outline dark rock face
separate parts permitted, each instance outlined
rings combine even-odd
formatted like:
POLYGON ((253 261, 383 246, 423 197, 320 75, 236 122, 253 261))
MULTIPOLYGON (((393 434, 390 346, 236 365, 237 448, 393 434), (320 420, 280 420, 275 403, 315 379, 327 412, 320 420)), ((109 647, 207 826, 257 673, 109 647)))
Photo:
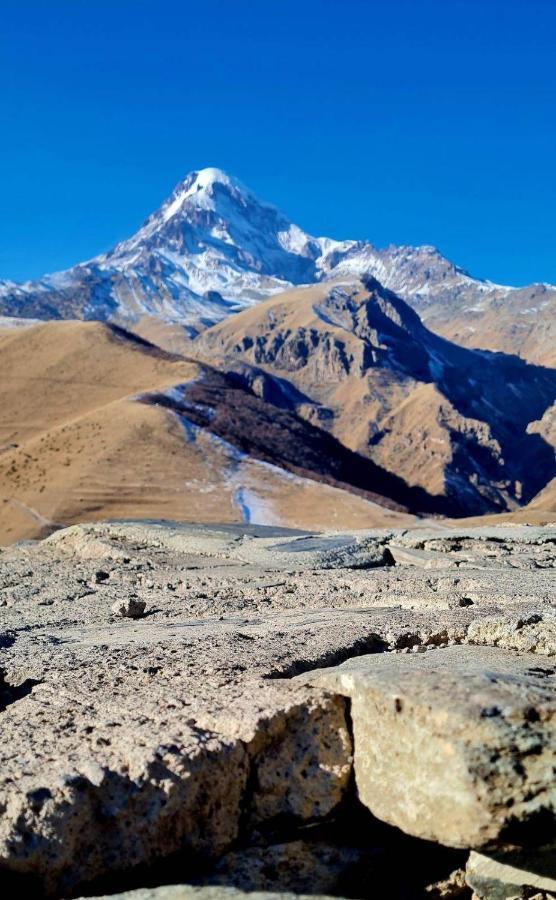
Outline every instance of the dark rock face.
POLYGON ((171 396, 152 394, 145 396, 144 402, 166 406, 229 443, 239 451, 253 458, 277 465, 291 472, 350 490, 387 508, 423 513, 456 514, 459 508, 442 497, 429 496, 427 492, 407 485, 404 480, 344 446, 325 430, 314 425, 287 409, 283 410, 245 390, 242 381, 216 371, 207 370, 204 379, 178 388, 171 396))

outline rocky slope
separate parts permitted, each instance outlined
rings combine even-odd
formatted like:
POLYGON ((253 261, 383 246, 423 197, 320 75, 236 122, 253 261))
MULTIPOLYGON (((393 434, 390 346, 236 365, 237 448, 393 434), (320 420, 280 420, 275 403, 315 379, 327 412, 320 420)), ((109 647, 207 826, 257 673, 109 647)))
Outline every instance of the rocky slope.
POLYGON ((65 271, 23 284, 0 282, 0 314, 41 318, 75 318, 109 320, 127 324, 148 316, 179 324, 188 331, 195 331, 291 286, 330 278, 371 274, 417 309, 430 327, 461 344, 517 353, 540 364, 554 364, 556 289, 543 284, 517 290, 471 277, 431 247, 390 247, 379 249, 367 242, 312 237, 271 206, 258 200, 246 187, 216 168, 190 173, 136 234, 102 255, 65 271))
POLYGON ((553 585, 556 538, 554 529, 527 528, 387 530, 317 534, 244 526, 212 527, 123 523, 73 526, 41 542, 0 549, 0 724, 0 890, 5 897, 64 898, 142 888, 141 900, 237 900, 240 890, 398 900, 471 899, 471 886, 479 899, 552 897, 555 886, 556 624, 553 585))
POLYGON ((467 514, 511 508, 530 501, 554 476, 553 403, 556 392, 556 371, 526 364, 515 357, 464 349, 430 332, 406 303, 367 275, 361 280, 336 281, 283 293, 206 330, 195 343, 201 353, 236 371, 260 396, 277 406, 290 409, 331 432, 341 443, 431 494, 448 497, 467 514))

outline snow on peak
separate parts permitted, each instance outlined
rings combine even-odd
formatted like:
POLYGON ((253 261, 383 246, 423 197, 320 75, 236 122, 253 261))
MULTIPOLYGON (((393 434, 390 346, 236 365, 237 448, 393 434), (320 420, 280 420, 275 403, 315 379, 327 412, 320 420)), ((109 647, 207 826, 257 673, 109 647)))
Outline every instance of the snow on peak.
POLYGON ((249 193, 238 180, 226 174, 224 171, 214 167, 208 167, 203 169, 190 172, 178 185, 173 194, 181 194, 185 197, 190 197, 200 193, 207 192, 216 184, 247 194, 249 193))
POLYGON ((187 177, 195 176, 195 185, 197 189, 204 188, 217 182, 228 186, 237 185, 237 181, 229 176, 221 169, 214 167, 207 167, 192 173, 187 177))
POLYGON ((210 209, 215 209, 214 185, 222 186, 232 193, 245 198, 255 199, 249 190, 243 186, 239 180, 228 175, 222 170, 215 167, 208 167, 197 171, 190 172, 177 186, 170 197, 162 206, 160 210, 160 215, 163 221, 167 221, 181 211, 183 207, 192 205, 197 208, 210 209))
POLYGON ((206 324, 291 286, 324 280, 372 275, 386 287, 417 304, 469 295, 473 299, 498 287, 471 278, 430 246, 376 248, 367 241, 315 238, 290 221, 275 206, 261 201, 239 181, 215 166, 191 171, 136 233, 107 252, 64 272, 22 286, 0 281, 0 308, 20 309, 26 295, 42 296, 49 311, 60 297, 65 307, 68 296, 85 297, 81 314, 91 318, 118 316, 125 319, 141 314, 157 315, 170 321, 206 324))

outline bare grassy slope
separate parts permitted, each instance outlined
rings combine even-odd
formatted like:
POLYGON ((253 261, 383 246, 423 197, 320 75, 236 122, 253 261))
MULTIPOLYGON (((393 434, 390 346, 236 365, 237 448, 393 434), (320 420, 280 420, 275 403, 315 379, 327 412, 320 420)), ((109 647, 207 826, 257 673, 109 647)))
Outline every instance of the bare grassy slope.
POLYGON ((202 365, 167 354, 100 323, 56 322, 0 333, 0 543, 43 534, 60 524, 114 517, 168 518, 180 521, 218 522, 263 521, 314 527, 360 527, 412 521, 412 517, 381 508, 356 495, 249 459, 205 428, 186 422, 170 408, 137 401, 138 396, 166 395, 173 388, 202 378, 206 371, 202 365))
POLYGON ((196 377, 200 370, 195 364, 172 358, 169 354, 134 340, 126 333, 102 323, 65 321, 45 323, 28 328, 0 332, 0 363, 2 370, 0 385, 0 406, 3 414, 0 423, 0 446, 35 435, 124 396, 155 388, 163 388, 196 377))

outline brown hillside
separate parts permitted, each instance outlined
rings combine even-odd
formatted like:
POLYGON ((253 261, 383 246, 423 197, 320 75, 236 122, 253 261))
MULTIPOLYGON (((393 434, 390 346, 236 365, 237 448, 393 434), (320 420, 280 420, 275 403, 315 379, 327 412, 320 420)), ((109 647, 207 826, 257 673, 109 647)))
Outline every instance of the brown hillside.
POLYGON ((532 499, 554 474, 554 457, 544 418, 556 395, 556 371, 527 364, 515 357, 476 352, 451 344, 429 331, 405 302, 373 280, 347 280, 290 290, 229 318, 204 332, 197 340, 199 351, 219 360, 220 366, 235 369, 260 395, 329 430, 344 445, 432 495, 446 495, 464 515, 512 510, 532 499))
POLYGON ((255 521, 312 528, 357 527, 410 522, 413 518, 375 505, 362 497, 245 457, 202 427, 186 426, 173 410, 136 400, 138 396, 160 394, 203 375, 203 367, 134 340, 123 332, 98 323, 55 322, 0 333, 0 543, 39 536, 61 524, 109 518, 171 518, 179 521, 240 522, 248 515, 255 521))

